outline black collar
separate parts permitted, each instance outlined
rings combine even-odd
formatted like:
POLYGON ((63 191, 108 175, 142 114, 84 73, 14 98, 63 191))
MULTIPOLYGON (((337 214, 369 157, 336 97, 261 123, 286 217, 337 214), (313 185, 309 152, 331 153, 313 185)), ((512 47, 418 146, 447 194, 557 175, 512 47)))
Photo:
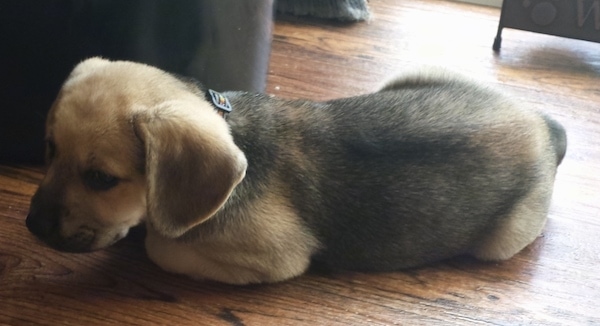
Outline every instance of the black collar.
POLYGON ((207 100, 208 100, 212 103, 216 110, 219 115, 226 119, 228 114, 232 112, 232 107, 228 99, 222 94, 211 89, 208 89, 206 93, 207 100))

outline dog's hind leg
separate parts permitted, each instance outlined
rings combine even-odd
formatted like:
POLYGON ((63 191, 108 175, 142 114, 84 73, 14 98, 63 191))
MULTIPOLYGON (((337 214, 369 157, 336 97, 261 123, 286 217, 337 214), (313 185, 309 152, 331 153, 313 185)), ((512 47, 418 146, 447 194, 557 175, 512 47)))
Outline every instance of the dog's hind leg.
POLYGON ((548 134, 542 137, 550 140, 539 153, 537 181, 526 195, 517 203, 506 217, 502 218, 496 226, 471 253, 476 257, 483 260, 502 260, 510 258, 535 240, 541 233, 546 221, 557 167, 565 156, 567 141, 565 130, 559 123, 548 117, 543 116, 548 129, 548 134))
POLYGON ((554 177, 553 175, 546 175, 544 179, 537 183, 525 197, 517 204, 507 216, 500 220, 498 224, 471 253, 475 257, 482 260, 492 260, 492 261, 509 259, 534 241, 541 233, 547 219, 547 214, 551 196, 554 177))

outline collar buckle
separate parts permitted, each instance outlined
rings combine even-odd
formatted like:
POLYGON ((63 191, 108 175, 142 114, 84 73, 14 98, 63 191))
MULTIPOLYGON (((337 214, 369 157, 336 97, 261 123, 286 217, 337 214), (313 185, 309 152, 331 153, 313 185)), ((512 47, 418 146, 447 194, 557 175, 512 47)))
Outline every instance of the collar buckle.
POLYGON ((224 118, 226 118, 228 114, 232 112, 232 107, 228 99, 222 94, 211 89, 208 89, 206 95, 208 100, 212 102, 213 106, 217 109, 217 113, 224 118))

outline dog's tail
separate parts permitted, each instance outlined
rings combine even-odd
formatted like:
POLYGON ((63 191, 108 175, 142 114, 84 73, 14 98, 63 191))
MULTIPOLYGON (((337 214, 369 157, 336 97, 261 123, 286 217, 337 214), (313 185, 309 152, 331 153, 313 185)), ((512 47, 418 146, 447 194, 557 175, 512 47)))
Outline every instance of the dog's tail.
POLYGON ((567 145, 567 137, 566 132, 563 126, 555 120, 550 117, 546 115, 542 115, 547 125, 550 132, 551 142, 556 156, 557 162, 557 166, 560 165, 566 153, 567 145))
POLYGON ((403 89, 413 87, 425 87, 430 85, 443 84, 451 82, 472 82, 474 81, 457 72, 438 66, 420 66, 415 68, 409 69, 392 79, 386 82, 380 89, 380 91, 403 89))

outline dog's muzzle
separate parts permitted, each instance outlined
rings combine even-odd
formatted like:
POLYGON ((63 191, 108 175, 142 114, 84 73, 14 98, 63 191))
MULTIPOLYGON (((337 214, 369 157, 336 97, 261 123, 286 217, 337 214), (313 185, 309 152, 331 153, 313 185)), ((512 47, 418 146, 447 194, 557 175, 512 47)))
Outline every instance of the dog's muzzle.
POLYGON ((61 231, 60 218, 65 212, 60 206, 53 204, 45 205, 43 198, 38 191, 32 199, 30 211, 26 219, 26 225, 30 232, 45 243, 56 250, 68 252, 86 252, 91 251, 96 235, 94 230, 86 227, 79 228, 76 233, 67 237, 61 236, 61 231))

